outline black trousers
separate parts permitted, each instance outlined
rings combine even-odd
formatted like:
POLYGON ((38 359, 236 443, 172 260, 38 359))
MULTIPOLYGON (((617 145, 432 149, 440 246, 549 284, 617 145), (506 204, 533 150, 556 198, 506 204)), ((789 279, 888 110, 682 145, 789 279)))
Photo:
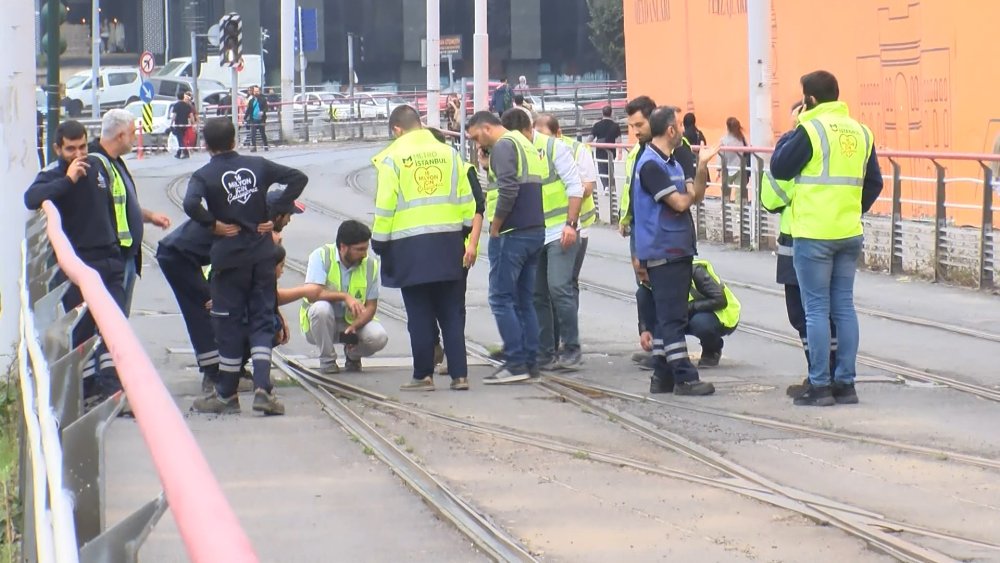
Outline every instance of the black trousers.
POLYGON ((205 279, 199 262, 195 257, 171 247, 159 245, 156 257, 161 270, 175 297, 181 312, 196 358, 200 370, 204 373, 210 373, 214 378, 219 366, 219 353, 211 318, 206 306, 211 297, 209 282, 205 279))
MULTIPOLYGON (((125 294, 124 287, 124 263, 118 247, 95 251, 77 250, 81 260, 99 274, 107 291, 124 313, 125 294)), ((96 395, 109 396, 122 389, 113 360, 102 337, 95 351, 92 363, 84 367, 82 374, 84 379, 84 398, 96 395)), ((76 348, 98 333, 95 321, 88 310, 80 319, 71 336, 71 347, 76 348)), ((83 303, 83 296, 78 286, 72 283, 62 300, 65 311, 69 311, 83 303)), ((55 286, 67 279, 60 271, 54 281, 55 286)))
MULTIPOLYGON (((808 346, 805 311, 801 299, 801 292, 799 286, 794 284, 785 284, 784 290, 786 305, 786 310, 789 322, 799 335, 801 340, 807 361, 807 366, 811 365, 808 346)), ((830 358, 831 373, 835 369, 836 363, 837 339, 835 325, 831 317, 831 353, 830 358)))
POLYGON ((468 371, 465 341, 465 290, 466 280, 459 280, 435 282, 401 288, 404 305, 407 313, 407 327, 409 332, 413 362, 413 379, 423 379, 434 374, 434 349, 439 325, 449 374, 453 379, 467 377, 468 371))
POLYGON ((210 282, 212 302, 211 316, 219 351, 219 379, 216 391, 223 397, 232 396, 237 390, 240 370, 244 362, 245 343, 249 343, 253 370, 254 387, 270 392, 272 388, 270 377, 272 343, 275 335, 274 314, 276 299, 275 261, 271 257, 254 263, 235 267, 213 268, 212 278, 210 282))
POLYGON ((654 377, 665 380, 671 377, 677 383, 698 381, 699 377, 698 371, 690 360, 685 338, 688 321, 688 298, 692 281, 693 258, 686 258, 647 268, 656 312, 657 325, 653 335, 654 377))
POLYGON ((250 141, 253 148, 257 148, 257 135, 259 134, 262 140, 262 144, 264 147, 268 147, 268 142, 266 134, 265 121, 258 121, 251 119, 248 120, 250 141))

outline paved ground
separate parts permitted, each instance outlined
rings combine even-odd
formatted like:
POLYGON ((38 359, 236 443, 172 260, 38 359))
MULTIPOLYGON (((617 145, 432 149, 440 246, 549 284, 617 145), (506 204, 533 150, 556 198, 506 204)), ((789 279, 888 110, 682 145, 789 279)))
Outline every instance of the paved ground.
MULTIPOLYGON (((946 388, 895 383, 883 372, 861 367, 860 406, 825 409, 792 408, 782 389, 804 375, 801 350, 739 332, 727 340, 722 367, 702 372, 719 390, 712 398, 666 398, 668 404, 628 403, 606 397, 600 401, 682 435, 777 482, 884 515, 893 521, 990 543, 1000 543, 1000 488, 996 469, 982 468, 941 455, 921 456, 888 447, 811 437, 683 409, 685 405, 703 406, 991 458, 999 453, 997 404, 946 388)), ((889 560, 843 532, 816 524, 794 513, 723 490, 597 462, 582 454, 569 456, 457 430, 420 418, 355 403, 350 406, 408 451, 461 496, 547 561, 850 561, 889 560)), ((463 536, 438 519, 380 463, 347 436, 302 389, 284 384, 279 390, 290 414, 282 418, 189 416, 190 425, 263 561, 471 561, 484 559, 463 536)), ((486 366, 473 367, 471 393, 441 391, 401 397, 396 388, 407 379, 408 340, 402 322, 380 315, 390 334, 389 348, 361 374, 343 378, 438 412, 632 458, 661 467, 717 478, 723 474, 641 438, 606 418, 559 400, 539 386, 482 387, 486 366)), ((999 343, 862 315, 864 354, 991 387, 1000 384, 995 362, 999 343)), ((644 392, 648 375, 634 369, 627 359, 636 346, 634 305, 586 290, 581 296, 581 330, 587 365, 572 377, 638 393, 644 392)), ((197 392, 199 379, 175 303, 154 264, 147 264, 136 294, 133 323, 183 412, 197 392)), ((975 292, 862 273, 857 289, 859 305, 984 330, 998 326, 997 298, 975 292)), ((347 187, 348 173, 366 166, 376 144, 272 151, 271 156, 304 169, 312 179, 303 198, 370 221, 372 174, 360 174, 360 190, 347 187)), ((122 420, 111 426, 108 456, 109 522, 115 521, 158 492, 158 482, 134 422, 122 420)), ((609 229, 594 229, 583 274, 586 281, 630 292, 632 283, 625 241, 609 229)), ((145 207, 163 211, 179 222, 183 215, 164 194, 170 181, 204 163, 204 156, 181 162, 163 155, 133 163, 145 207)), ((773 256, 702 245, 701 250, 725 279, 773 286, 773 256)), ((314 247, 333 241, 337 222, 312 210, 295 218, 284 235, 290 258, 303 261, 314 247)), ((488 345, 499 341, 486 304, 486 264, 480 261, 469 277, 467 335, 473 341, 488 345)), ((744 321, 788 335, 782 297, 734 287, 744 306, 744 321)), ((142 551, 144 561, 184 561, 182 545, 168 512, 142 551)), ((1000 560, 1000 550, 903 532, 902 537, 955 558, 980 561, 1000 560)), ((285 352, 306 357, 314 352, 297 332, 285 352)), ((400 307, 398 291, 384 290, 383 301, 400 307)), ((287 271, 283 285, 301 283, 300 275, 287 271)), ((146 237, 154 244, 161 235, 155 227, 146 237)), ((298 318, 294 305, 285 316, 298 318)))

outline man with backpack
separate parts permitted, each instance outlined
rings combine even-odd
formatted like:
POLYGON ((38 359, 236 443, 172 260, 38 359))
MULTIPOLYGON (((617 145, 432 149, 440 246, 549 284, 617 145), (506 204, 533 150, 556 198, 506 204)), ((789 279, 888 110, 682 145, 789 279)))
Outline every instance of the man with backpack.
POLYGON ((266 129, 265 125, 268 108, 268 103, 265 97, 261 93, 259 86, 251 86, 250 93, 244 116, 244 122, 248 124, 251 147, 251 152, 256 152, 257 148, 257 135, 259 131, 263 146, 265 151, 269 150, 269 146, 266 134, 266 129))

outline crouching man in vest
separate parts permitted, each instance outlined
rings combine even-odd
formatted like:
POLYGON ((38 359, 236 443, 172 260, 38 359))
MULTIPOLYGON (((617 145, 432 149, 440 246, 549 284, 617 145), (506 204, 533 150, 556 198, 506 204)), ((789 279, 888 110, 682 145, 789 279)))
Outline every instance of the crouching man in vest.
POLYGON ((320 370, 327 374, 339 373, 335 344, 344 344, 345 371, 360 372, 362 368, 361 359, 375 354, 386 346, 388 339, 387 331, 375 318, 378 303, 379 285, 379 260, 368 254, 372 231, 360 222, 350 220, 342 223, 338 230, 335 245, 326 245, 313 251, 309 258, 304 286, 300 288, 304 297, 300 313, 300 324, 307 341, 320 349, 320 370))
POLYGON ((730 335, 736 330, 740 317, 741 305, 731 290, 720 280, 711 263, 703 259, 694 259, 693 263, 692 282, 688 305, 688 324, 686 333, 699 339, 702 349, 701 357, 698 364, 698 368, 718 366, 724 342, 723 337, 730 335))

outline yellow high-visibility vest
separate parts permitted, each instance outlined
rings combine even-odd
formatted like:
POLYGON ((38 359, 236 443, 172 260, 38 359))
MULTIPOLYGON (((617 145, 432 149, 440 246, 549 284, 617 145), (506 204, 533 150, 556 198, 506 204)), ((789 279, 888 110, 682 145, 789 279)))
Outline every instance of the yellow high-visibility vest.
MULTIPOLYGON (((590 197, 584 197, 581 206, 579 218, 579 224, 581 228, 589 227, 595 223, 597 218, 597 211, 595 201, 596 193, 592 193, 590 197)), ((589 146, 564 135, 559 138, 570 147, 576 161, 578 162, 581 152, 590 150, 589 146)))
POLYGON ((127 248, 132 246, 133 242, 132 236, 128 225, 127 206, 127 191, 121 174, 115 165, 104 155, 100 153, 95 152, 89 154, 97 158, 103 165, 106 170, 111 181, 110 189, 112 197, 116 230, 120 245, 127 248))
MULTIPOLYGON (((713 266, 706 260, 696 258, 693 262, 693 268, 704 267, 707 271, 712 279, 722 287, 727 300, 727 304, 725 308, 714 312, 722 325, 727 328, 731 329, 736 327, 740 319, 741 304, 726 284, 724 284, 714 270, 713 266)), ((689 302, 694 301, 696 288, 693 280, 689 295, 689 302)))
MULTIPOLYGON (((341 277, 339 255, 336 245, 330 244, 323 247, 327 255, 328 270, 326 281, 326 287, 331 291, 346 293, 350 295, 360 302, 365 303, 367 293, 370 285, 378 283, 379 260, 372 256, 366 256, 351 272, 345 285, 341 277)), ((311 328, 308 312, 311 302, 307 299, 303 299, 300 308, 300 327, 305 335, 311 328)), ((345 303, 345 321, 352 324, 355 318, 345 303)))
MULTIPOLYGON (((518 156, 517 173, 519 183, 537 183, 544 184, 545 179, 549 177, 549 166, 547 161, 524 135, 517 131, 507 131, 498 142, 510 142, 514 144, 518 156)), ((488 172, 488 183, 485 189, 486 205, 486 213, 485 220, 492 223, 495 213, 499 194, 495 176, 491 167, 488 172)))

